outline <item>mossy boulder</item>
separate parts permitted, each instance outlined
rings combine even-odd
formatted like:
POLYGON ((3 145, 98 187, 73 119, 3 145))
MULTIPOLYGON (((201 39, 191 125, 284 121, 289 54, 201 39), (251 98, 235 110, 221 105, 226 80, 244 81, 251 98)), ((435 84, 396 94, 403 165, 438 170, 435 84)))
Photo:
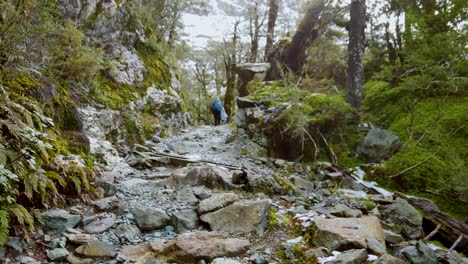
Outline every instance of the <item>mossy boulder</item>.
POLYGON ((363 141, 359 145, 356 151, 358 156, 364 161, 372 163, 381 161, 389 158, 400 149, 401 145, 399 138, 394 134, 388 131, 380 129, 372 128, 367 134, 363 141))

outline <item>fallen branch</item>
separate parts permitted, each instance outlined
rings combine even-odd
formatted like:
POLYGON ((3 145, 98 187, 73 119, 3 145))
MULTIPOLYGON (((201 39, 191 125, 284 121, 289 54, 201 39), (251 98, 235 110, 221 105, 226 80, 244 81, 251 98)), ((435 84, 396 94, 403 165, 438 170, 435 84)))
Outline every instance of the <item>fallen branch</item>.
POLYGON ((438 224, 436 228, 427 236, 425 237, 423 241, 428 241, 438 232, 441 227, 441 224, 438 224))
POLYGON ((450 247, 449 252, 450 254, 451 252, 451 251, 455 249, 462 240, 463 239, 463 235, 460 235, 453 245, 450 247))
POLYGON ((396 174, 389 176, 389 178, 393 178, 399 176, 404 173, 417 167, 431 159, 441 151, 441 148, 439 148, 439 149, 427 158, 403 170, 396 174))
POLYGON ((318 147, 315 141, 311 135, 307 130, 307 129, 304 128, 304 131, 308 136, 311 140, 313 144, 315 149, 314 150, 314 155, 313 166, 315 169, 316 163, 316 161, 318 153, 318 147))

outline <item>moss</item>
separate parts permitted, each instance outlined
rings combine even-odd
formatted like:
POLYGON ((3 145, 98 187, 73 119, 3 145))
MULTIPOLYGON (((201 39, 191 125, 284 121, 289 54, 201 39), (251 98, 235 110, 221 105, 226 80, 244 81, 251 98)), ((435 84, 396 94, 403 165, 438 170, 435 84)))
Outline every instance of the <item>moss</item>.
POLYGON ((153 85, 160 89, 164 89, 171 84, 171 80, 170 65, 168 65, 160 54, 155 50, 143 44, 137 46, 137 50, 139 57, 143 62, 148 73, 143 83, 144 87, 149 87, 153 85))
POLYGON ((141 95, 145 92, 143 90, 137 87, 124 84, 119 84, 102 75, 100 75, 96 78, 94 87, 91 90, 88 97, 96 102, 101 104, 108 108, 116 110, 120 109, 126 105, 131 101, 136 99, 135 94, 141 95))
POLYGON ((276 214, 278 211, 278 209, 274 207, 271 207, 269 211, 267 216, 268 220, 268 226, 271 228, 277 227, 279 225, 279 221, 276 214))
POLYGON ((32 90, 37 89, 42 89, 42 84, 34 78, 30 76, 27 75, 17 74, 18 75, 11 80, 5 82, 6 85, 18 93, 26 92, 30 93, 32 90))
POLYGON ((293 191, 291 192, 296 192, 296 187, 287 180, 282 177, 277 175, 278 174, 273 174, 273 176, 276 182, 281 185, 286 192, 293 191))
POLYGON ((369 174, 370 178, 390 188, 411 193, 420 196, 428 196, 428 193, 437 193, 431 196, 441 208, 449 209, 451 214, 459 215, 460 211, 468 214, 467 204, 461 203, 453 203, 456 193, 468 189, 468 176, 466 172, 466 155, 468 131, 466 127, 468 107, 466 96, 458 96, 447 94, 442 97, 437 95, 409 89, 407 85, 393 87, 384 82, 370 81, 363 86, 365 95, 363 107, 366 111, 368 120, 380 127, 386 128, 398 136, 404 145, 402 150, 385 162, 383 167, 369 174), (463 205, 456 208, 452 204, 463 205))

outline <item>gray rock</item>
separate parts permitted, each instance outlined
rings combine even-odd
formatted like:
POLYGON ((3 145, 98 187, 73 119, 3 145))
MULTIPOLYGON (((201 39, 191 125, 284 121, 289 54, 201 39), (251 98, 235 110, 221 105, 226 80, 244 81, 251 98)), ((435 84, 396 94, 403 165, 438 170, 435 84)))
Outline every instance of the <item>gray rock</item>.
POLYGON ((198 221, 198 216, 196 212, 194 210, 188 209, 189 210, 184 210, 178 211, 173 214, 171 218, 171 223, 175 228, 175 230, 179 233, 181 233, 187 231, 196 229, 198 221))
POLYGON ((268 264, 268 261, 261 255, 257 253, 253 254, 253 255, 249 257, 251 263, 254 264, 268 264))
POLYGON ((267 220, 266 217, 270 208, 270 204, 269 200, 261 200, 257 201, 246 201, 235 203, 214 212, 202 215, 201 220, 209 224, 212 230, 221 231, 231 233, 246 233, 256 231, 262 235, 267 220))
POLYGON ((362 212, 359 210, 355 209, 351 209, 347 206, 343 204, 337 204, 330 212, 330 214, 339 217, 346 217, 355 218, 360 217, 362 216, 362 212))
POLYGON ((398 197, 393 204, 387 205, 382 211, 381 209, 382 218, 385 222, 391 224, 392 228, 392 231, 406 236, 412 239, 418 239, 421 237, 422 227, 422 215, 412 206, 405 200, 398 197))
POLYGON ((177 202, 179 203, 192 205, 196 205, 198 202, 198 200, 194 194, 192 189, 186 187, 177 192, 176 199, 177 202))
POLYGON ((98 240, 96 236, 88 234, 65 234, 65 236, 69 242, 80 245, 88 243, 89 241, 98 240))
POLYGON ((113 226, 115 222, 116 216, 112 214, 110 215, 105 214, 107 215, 102 215, 84 227, 84 230, 88 233, 93 234, 97 234, 105 232, 113 226))
POLYGON ((116 253, 113 247, 110 245, 104 242, 100 241, 90 241, 90 242, 84 245, 82 245, 75 249, 75 252, 79 255, 84 257, 99 258, 110 258, 115 257, 116 253))
POLYGON ((58 248, 51 250, 47 251, 47 257, 52 261, 56 261, 61 260, 66 258, 69 254, 68 250, 63 248, 58 248))
POLYGON ((313 240, 316 245, 325 247, 331 250, 343 250, 353 248, 368 248, 368 239, 376 239, 385 248, 383 232, 379 219, 372 217, 364 216, 360 218, 341 218, 327 219, 319 217, 312 218, 312 221, 314 232, 313 240))
POLYGON ((25 256, 21 256, 16 259, 18 263, 23 264, 41 264, 41 262, 31 257, 25 256))
POLYGON ((11 248, 15 250, 17 253, 21 254, 23 251, 23 247, 22 242, 20 237, 7 237, 5 244, 6 246, 11 248))
POLYGON ((385 242, 388 244, 398 244, 404 241, 404 238, 400 235, 388 230, 384 230, 384 232, 385 242))
POLYGON ((247 173, 241 170, 236 170, 232 172, 232 182, 235 184, 247 184, 248 182, 248 180, 247 173))
POLYGON ((297 188, 309 191, 311 191, 315 189, 314 183, 310 181, 306 180, 296 176, 293 176, 292 179, 292 181, 296 187, 297 188))
POLYGON ((324 180, 331 180, 333 182, 341 182, 343 179, 343 174, 340 172, 330 172, 325 174, 324 180))
POLYGON ((240 264, 242 263, 238 261, 233 259, 223 258, 218 258, 214 259, 211 263, 212 264, 240 264))
POLYGON ((403 264, 408 263, 404 261, 391 255, 387 254, 385 254, 374 262, 374 264, 403 264))
POLYGON ((305 256, 309 258, 313 257, 317 258, 321 257, 325 257, 329 256, 329 251, 327 248, 323 247, 319 247, 319 248, 310 249, 305 252, 304 255, 305 256))
POLYGON ((232 203, 238 200, 238 196, 232 193, 223 193, 221 194, 215 195, 211 197, 200 202, 198 210, 199 214, 203 214, 217 210, 227 206, 232 203))
POLYGON ((409 246, 400 250, 400 253, 413 264, 437 264, 438 262, 437 256, 433 250, 422 241, 420 239, 415 246, 409 246))
POLYGON ((366 240, 368 249, 377 254, 378 255, 382 255, 386 253, 386 249, 385 244, 380 241, 379 241, 374 238, 370 238, 366 240))
POLYGON ((120 183, 120 185, 124 188, 132 188, 138 185, 144 185, 148 184, 148 181, 143 179, 139 179, 135 178, 136 179, 131 179, 120 183))
POLYGON ((101 187, 104 191, 104 195, 107 197, 115 195, 117 193, 117 189, 115 185, 111 183, 104 181, 99 181, 98 183, 98 187, 101 187))
POLYGON ((48 247, 51 249, 61 248, 65 248, 66 244, 66 238, 62 237, 53 239, 48 243, 48 247))
POLYGON ((270 63, 244 63, 236 65, 236 72, 239 77, 238 89, 239 95, 243 97, 249 95, 248 85, 250 82, 255 80, 260 82, 264 81, 265 77, 266 77, 266 73, 270 67, 270 63))
POLYGON ((338 256, 336 260, 331 261, 326 263, 335 264, 359 264, 363 263, 367 260, 368 256, 368 255, 365 249, 353 249, 344 252, 338 256))
POLYGON ((66 229, 75 227, 79 223, 80 219, 81 219, 79 215, 73 215, 64 210, 60 209, 53 209, 42 213, 42 216, 46 233, 50 235, 63 234, 66 230, 66 229))
POLYGON ((166 212, 158 208, 134 208, 131 210, 135 218, 135 219, 139 228, 146 231, 149 231, 157 229, 162 228, 168 224, 170 219, 166 212))
POLYGON ((390 158, 394 154, 400 149, 401 145, 399 138, 394 134, 388 131, 380 129, 375 129, 370 130, 362 142, 358 146, 356 152, 359 157, 363 160, 370 163, 379 162, 386 159, 390 158))
POLYGON ((136 239, 140 235, 140 231, 137 226, 133 225, 125 224, 119 224, 115 229, 115 231, 114 231, 117 236, 122 237, 129 241, 132 241, 136 239))

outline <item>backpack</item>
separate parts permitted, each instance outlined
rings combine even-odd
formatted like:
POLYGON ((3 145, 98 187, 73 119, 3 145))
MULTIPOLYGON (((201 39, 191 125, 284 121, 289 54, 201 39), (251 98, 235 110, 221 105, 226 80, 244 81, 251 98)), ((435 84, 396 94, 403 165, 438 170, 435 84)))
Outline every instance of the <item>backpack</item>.
POLYGON ((215 112, 220 112, 222 108, 221 101, 217 100, 213 103, 213 104, 211 108, 212 111, 215 112))

